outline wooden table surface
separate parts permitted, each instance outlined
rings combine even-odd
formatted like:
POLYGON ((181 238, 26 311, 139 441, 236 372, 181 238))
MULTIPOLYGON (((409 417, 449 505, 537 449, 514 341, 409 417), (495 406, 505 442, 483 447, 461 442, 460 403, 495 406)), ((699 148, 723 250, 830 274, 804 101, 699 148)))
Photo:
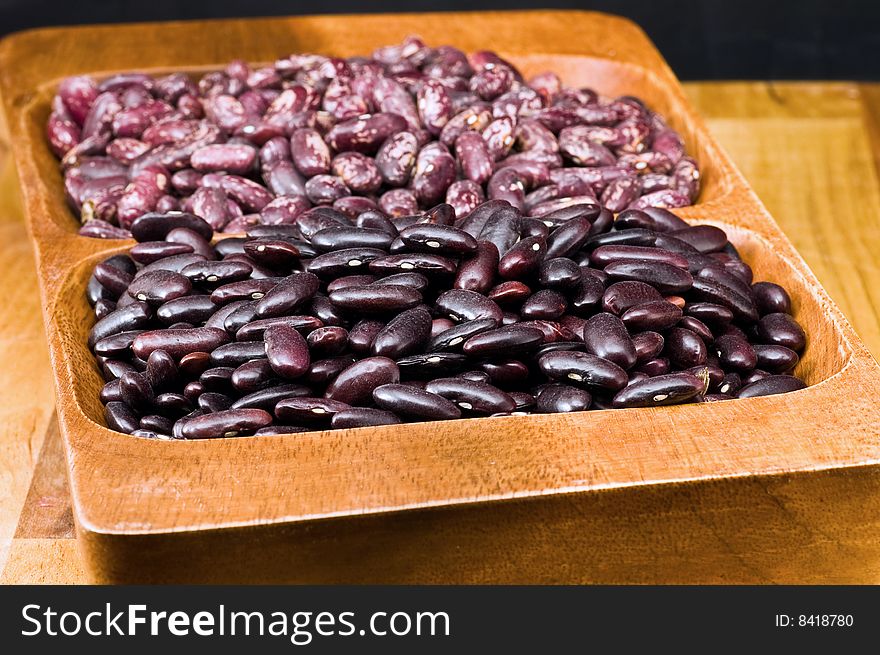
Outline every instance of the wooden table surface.
MULTIPOLYGON (((845 83, 692 83, 684 85, 697 109, 707 118, 710 127, 875 356, 880 355, 880 85, 845 83)), ((61 443, 54 417, 53 388, 31 249, 23 222, 16 176, 9 157, 6 126, 0 123, 0 292, 7 310, 0 316, 0 418, 0 583, 78 583, 86 581, 76 549, 61 443)), ((864 583, 878 583, 866 569, 864 583)), ((730 548, 719 539, 718 549, 730 548)))

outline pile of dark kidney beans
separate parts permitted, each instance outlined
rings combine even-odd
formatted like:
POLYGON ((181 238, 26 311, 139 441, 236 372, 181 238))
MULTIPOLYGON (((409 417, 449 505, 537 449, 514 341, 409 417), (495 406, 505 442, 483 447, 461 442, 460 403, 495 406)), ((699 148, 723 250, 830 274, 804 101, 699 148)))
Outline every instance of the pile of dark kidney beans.
POLYGON ((285 433, 447 419, 670 405, 753 397, 796 390, 806 385, 791 374, 805 346, 805 333, 792 317, 791 298, 780 285, 752 281, 752 271, 719 227, 690 225, 664 208, 627 209, 616 215, 597 204, 574 204, 533 217, 504 200, 491 200, 458 217, 452 205, 441 203, 422 213, 394 216, 370 208, 353 218, 331 207, 310 208, 290 224, 251 226, 246 235, 212 240, 214 230, 204 219, 189 213, 150 213, 135 219, 130 227, 137 244, 128 251, 97 264, 86 291, 98 319, 87 341, 107 382, 101 393, 109 428, 149 438, 190 439, 285 433))
POLYGON ((181 73, 160 77, 128 72, 99 81, 85 75, 62 80, 47 125, 48 142, 61 161, 67 199, 82 220, 82 236, 129 239, 133 220, 146 213, 180 210, 203 217, 216 232, 243 233, 252 225, 290 223, 313 206, 330 206, 353 219, 366 210, 379 210, 390 216, 412 215, 443 202, 450 204, 459 219, 485 200, 505 200, 524 214, 537 216, 584 202, 596 202, 616 213, 628 208, 689 206, 698 196, 700 175, 696 162, 686 155, 681 137, 636 97, 606 98, 589 89, 565 87, 553 72, 526 80, 512 64, 489 51, 466 54, 450 46, 432 48, 413 36, 401 44, 378 49, 369 57, 336 58, 300 53, 256 69, 239 60, 195 80, 181 73))

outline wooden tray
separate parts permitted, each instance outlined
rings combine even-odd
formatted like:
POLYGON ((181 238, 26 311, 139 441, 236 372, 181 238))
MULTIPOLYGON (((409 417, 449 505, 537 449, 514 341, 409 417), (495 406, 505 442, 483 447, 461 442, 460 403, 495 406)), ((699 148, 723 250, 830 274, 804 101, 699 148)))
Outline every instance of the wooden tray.
POLYGON ((656 580, 656 567, 668 566, 699 537, 688 506, 709 507, 727 533, 735 526, 752 535, 761 528, 747 506, 750 495, 784 484, 789 493, 806 495, 806 506, 819 508, 824 497, 843 503, 850 481, 875 481, 880 453, 880 412, 875 397, 880 368, 688 104, 674 76, 642 32, 628 21, 593 12, 536 12, 320 17, 36 30, 16 35, 0 43, 0 84, 38 264, 45 319, 56 380, 59 419, 66 451, 79 544, 94 580, 103 582, 222 581, 327 582, 567 582, 656 580), (433 44, 451 43, 465 50, 497 49, 529 73, 553 68, 570 84, 590 85, 608 94, 637 94, 668 117, 701 163, 705 188, 698 204, 680 213, 687 218, 725 228, 759 278, 782 283, 790 290, 810 344, 797 372, 812 386, 791 394, 716 404, 448 422, 299 435, 191 442, 154 442, 119 435, 104 427, 98 393, 102 383, 84 341, 93 317, 83 295, 90 268, 99 260, 131 243, 80 238, 63 197, 60 174, 42 135, 52 90, 62 76, 116 70, 188 70, 221 65, 234 57, 263 62, 295 50, 355 55, 416 32, 433 44))

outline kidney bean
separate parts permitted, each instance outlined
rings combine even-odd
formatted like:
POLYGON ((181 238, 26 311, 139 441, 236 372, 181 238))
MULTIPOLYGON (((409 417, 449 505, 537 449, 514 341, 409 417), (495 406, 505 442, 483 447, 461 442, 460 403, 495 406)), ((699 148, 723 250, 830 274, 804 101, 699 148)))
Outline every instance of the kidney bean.
POLYGON ((798 353, 802 352, 806 345, 806 337, 802 327, 788 314, 777 312, 764 315, 757 323, 756 330, 758 338, 764 343, 786 347, 798 353))
POLYGON ((253 273, 253 265, 241 261, 224 260, 226 261, 203 261, 187 265, 181 270, 181 274, 195 283, 208 286, 217 286, 246 279, 253 273))
POLYGON ((390 136, 384 141, 376 154, 375 163, 385 183, 393 187, 400 187, 406 185, 409 181, 415 166, 416 158, 419 148, 419 143, 417 139, 411 132, 401 131, 390 136))
POLYGON ((216 307, 208 295, 191 295, 170 300, 160 305, 156 311, 156 317, 162 322, 167 325, 183 321, 192 324, 200 324, 207 320, 216 311, 216 307))
POLYGON ((395 285, 411 287, 420 291, 424 291, 429 285, 429 281, 425 276, 418 273, 398 273, 376 280, 372 280, 368 283, 376 285, 395 285))
POLYGON ((337 123, 326 135, 327 142, 335 151, 340 152, 354 151, 369 155, 375 154, 382 143, 390 136, 407 128, 406 120, 401 116, 393 113, 382 112, 371 115, 367 114, 337 123))
POLYGON ((485 382, 475 381, 458 377, 456 378, 441 378, 428 382, 425 388, 427 392, 436 394, 450 400, 461 409, 469 413, 487 415, 496 413, 513 411, 516 407, 516 403, 510 395, 492 385, 485 382))
POLYGON ((711 303, 723 305, 732 311, 735 317, 740 318, 748 322, 753 322, 758 319, 758 311, 752 298, 744 296, 726 286, 705 278, 698 277, 693 279, 692 294, 696 299, 711 303))
POLYGON ((426 206, 430 206, 438 203, 445 197, 448 187, 455 181, 456 175, 455 161, 444 146, 438 143, 431 143, 421 148, 416 159, 412 182, 412 189, 419 203, 426 206))
POLYGON ((678 322, 678 326, 690 330, 699 336, 702 340, 708 344, 712 343, 714 340, 714 336, 711 330, 701 321, 691 316, 683 316, 678 322))
POLYGON ((341 352, 348 346, 348 332, 344 328, 336 326, 329 326, 316 329, 308 334, 307 341, 311 355, 320 357, 333 356, 343 353, 341 352))
POLYGON ((628 329, 638 331, 648 330, 663 331, 679 323, 682 316, 682 311, 679 307, 665 300, 654 300, 632 306, 621 314, 621 319, 628 329))
POLYGON ((485 184, 492 175, 494 159, 485 140, 479 133, 469 130, 461 133, 455 140, 455 152, 458 165, 464 177, 479 185, 485 184))
POLYGON ((142 359, 147 359, 154 350, 162 350, 177 360, 190 353, 197 352, 210 352, 229 341, 229 335, 223 330, 215 328, 196 327, 188 329, 171 329, 153 330, 144 332, 136 337, 132 345, 133 354, 142 359))
MULTIPOLYGON (((185 354, 180 358, 179 369, 182 375, 187 378, 198 378, 206 370, 211 366, 211 353, 200 351, 185 354)), ((195 395, 202 393, 204 389, 199 382, 198 392, 195 395)), ((170 329, 190 329, 193 327, 185 328, 177 328, 172 326, 170 329)))
POLYGON ((490 356, 505 353, 521 352, 531 350, 541 343, 543 339, 543 333, 536 328, 516 325, 511 325, 479 333, 467 339, 461 348, 467 356, 490 356))
POLYGON ((796 377, 788 375, 771 375, 748 384, 740 389, 736 394, 736 398, 748 398, 785 393, 802 389, 806 387, 805 383, 796 377))
POLYGON ((799 358, 796 352, 784 346, 755 344, 753 347, 757 357, 757 364, 758 368, 765 370, 772 374, 780 374, 785 373, 791 370, 797 365, 799 358))
POLYGON ((632 368, 636 361, 636 355, 635 348, 622 320, 613 314, 607 313, 600 313, 588 318, 584 328, 583 336, 587 352, 611 361, 626 369, 632 368))
POLYGON ((617 393, 612 400, 612 406, 621 408, 632 407, 649 407, 678 404, 694 399, 704 391, 704 381, 690 373, 681 372, 652 377, 635 382, 617 393))
POLYGON ((394 425, 402 423, 400 418, 392 412, 371 408, 356 407, 336 412, 331 419, 331 427, 335 429, 369 427, 387 425, 394 425))
POLYGON ((330 302, 341 309, 367 313, 387 313, 411 308, 422 302, 422 294, 417 290, 409 287, 394 285, 350 287, 333 291, 329 295, 330 302))
POLYGON ((403 384, 385 384, 374 389, 372 393, 373 400, 381 408, 414 420, 435 420, 460 418, 462 412, 453 402, 437 394, 403 384))
POLYGON ((568 304, 566 298, 559 292, 549 289, 543 289, 531 295, 523 304, 520 310, 520 314, 523 319, 536 319, 551 320, 559 318, 565 313, 568 304))
POLYGON ((184 422, 181 429, 182 436, 189 439, 222 438, 236 437, 242 434, 251 433, 258 429, 268 426, 272 421, 272 416, 266 411, 259 409, 227 409, 191 418, 184 422))
POLYGON ((733 334, 728 335, 723 335, 717 338, 712 346, 712 348, 719 358, 721 365, 726 368, 731 368, 737 371, 748 371, 755 368, 757 364, 757 355, 752 345, 745 339, 733 334))
MULTIPOLYGON (((633 263, 648 262, 659 262, 688 271, 688 262, 687 258, 679 254, 661 248, 627 245, 612 244, 598 247, 590 253, 590 262, 597 267, 604 267, 610 264, 621 262, 633 263)), ((620 217, 616 222, 619 223, 620 217)))
POLYGON ((752 292, 759 314, 762 316, 769 314, 777 313, 792 314, 792 305, 791 300, 787 292, 780 286, 776 284, 768 282, 758 282, 751 286, 752 292))
POLYGON ((591 407, 592 397, 588 392, 566 384, 548 384, 535 396, 535 411, 539 413, 564 413, 576 411, 586 411, 591 407))
POLYGON ((350 405, 359 405, 368 404, 371 400, 374 389, 386 384, 397 384, 400 379, 400 371, 397 365, 393 360, 383 356, 376 356, 363 359, 343 369, 328 386, 324 397, 332 400, 346 403, 350 405))
POLYGON ((455 260, 443 256, 424 253, 410 253, 406 254, 391 255, 373 260, 369 265, 369 270, 378 275, 387 275, 400 272, 419 272, 428 276, 437 275, 453 275, 457 269, 455 260))
POLYGON ((457 228, 447 225, 427 223, 428 224, 417 224, 407 227, 400 231, 400 238, 407 247, 414 250, 424 252, 436 252, 457 255, 468 254, 477 251, 478 245, 476 239, 466 232, 457 228))
POLYGON ((673 365, 679 368, 686 369, 702 365, 707 361, 707 349, 705 343, 699 336, 687 329, 676 327, 667 332, 665 338, 665 354, 673 365))
POLYGON ((615 391, 624 387, 628 380, 626 372, 616 364, 610 361, 585 352, 567 350, 547 352, 539 357, 538 362, 541 371, 553 380, 557 380, 597 390, 615 391))
POLYGON ((131 234, 134 239, 139 242, 163 240, 174 228, 187 228, 196 232, 206 239, 210 239, 213 235, 213 230, 207 222, 198 216, 181 212, 174 212, 167 214, 161 214, 147 213, 140 216, 131 223, 131 234))
POLYGON ((644 260, 642 261, 617 261, 607 265, 604 270, 612 280, 625 280, 646 282, 662 293, 680 293, 689 290, 694 283, 694 279, 689 272, 678 267, 661 261, 644 260))
POLYGON ((471 321, 481 319, 490 319, 500 324, 503 317, 503 313, 496 303, 485 296, 476 292, 462 289, 454 289, 444 292, 438 296, 435 306, 438 312, 449 317, 454 321, 471 321))
POLYGON ((425 308, 418 307, 402 312, 376 333, 369 350, 375 355, 396 359, 422 350, 430 337, 432 320, 429 312, 425 308))
POLYGON ((314 423, 328 423, 332 416, 338 412, 350 409, 350 406, 342 402, 324 398, 308 397, 291 397, 279 401, 275 407, 275 415, 282 421, 314 423))
POLYGON ((105 404, 104 413, 105 421, 110 429, 129 434, 133 432, 139 428, 139 420, 136 414, 126 403, 118 401, 110 401, 105 404))
POLYGON ((265 352, 273 371, 280 376, 287 379, 293 379, 301 376, 307 372, 310 366, 310 360, 308 344, 299 332, 288 325, 280 324, 268 327, 264 332, 265 352))

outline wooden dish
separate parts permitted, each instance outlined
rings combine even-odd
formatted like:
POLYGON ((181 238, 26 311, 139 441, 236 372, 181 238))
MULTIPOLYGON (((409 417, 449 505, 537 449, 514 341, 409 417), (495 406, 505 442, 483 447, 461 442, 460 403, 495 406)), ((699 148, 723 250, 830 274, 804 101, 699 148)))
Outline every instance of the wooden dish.
MULTIPOLYGON (((685 99, 671 71, 639 28, 627 21, 593 12, 533 12, 317 17, 154 24, 40 30, 13 35, 0 44, 0 83, 36 255, 79 542, 92 577, 98 582, 499 582, 735 582, 724 567, 725 553, 706 552, 705 532, 739 542, 735 556, 759 559, 771 579, 798 583, 820 571, 837 581, 858 570, 852 562, 787 564, 785 536, 762 534, 760 519, 748 506, 776 493, 792 493, 807 525, 825 497, 844 504, 851 484, 877 504, 880 413, 873 391, 880 382, 880 368, 685 99), (83 292, 94 263, 132 243, 81 238, 63 197, 61 176, 43 135, 53 89, 62 76, 115 70, 188 71, 221 66, 234 57, 263 62, 296 50, 352 56, 413 33, 433 44, 451 43, 465 50, 497 49, 529 74, 552 68, 568 83, 643 98, 683 134, 705 177, 700 203, 678 212, 687 219, 723 227, 760 279, 785 285, 810 342, 797 372, 811 387, 791 394, 704 405, 456 421, 295 435, 188 442, 156 442, 121 435, 104 428, 98 392, 103 383, 85 343, 93 318, 83 292)), ((854 526, 841 524, 842 541, 854 526)))

